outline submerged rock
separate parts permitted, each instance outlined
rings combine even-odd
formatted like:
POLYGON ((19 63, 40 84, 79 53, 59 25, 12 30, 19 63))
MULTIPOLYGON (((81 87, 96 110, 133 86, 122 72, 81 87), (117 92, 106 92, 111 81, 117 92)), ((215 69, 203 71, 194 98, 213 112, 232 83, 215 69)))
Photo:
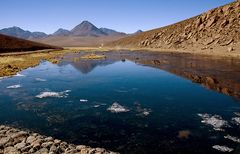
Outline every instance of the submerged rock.
POLYGON ((16 85, 8 86, 7 89, 15 89, 23 87, 19 84, 16 85))
POLYGON ((235 149, 230 148, 226 146, 225 146, 216 145, 212 146, 212 148, 222 152, 231 152, 235 149))
POLYGON ((209 114, 198 114, 198 117, 199 115, 202 119, 202 121, 201 122, 206 124, 209 125, 213 126, 213 129, 219 131, 224 131, 223 127, 227 127, 228 126, 228 122, 222 119, 222 117, 218 115, 213 115, 213 116, 209 114))
POLYGON ((67 97, 69 92, 72 90, 65 90, 67 91, 59 92, 43 92, 36 96, 38 98, 55 97, 58 98, 67 97))
POLYGON ((107 110, 113 113, 114 113, 128 112, 130 110, 121 105, 116 102, 114 102, 107 110))

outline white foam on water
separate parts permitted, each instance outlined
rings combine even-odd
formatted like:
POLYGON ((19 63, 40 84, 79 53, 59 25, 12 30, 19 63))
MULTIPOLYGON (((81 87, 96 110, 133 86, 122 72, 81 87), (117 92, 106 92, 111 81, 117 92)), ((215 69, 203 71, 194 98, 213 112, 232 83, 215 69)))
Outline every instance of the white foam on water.
POLYGON ((15 75, 13 76, 17 77, 25 77, 25 75, 18 73, 15 75))
POLYGON ((80 99, 80 103, 81 102, 85 103, 89 101, 86 99, 80 99))
POLYGON ((240 117, 233 117, 232 120, 236 125, 240 125, 240 117))
POLYGON ((71 90, 65 90, 67 91, 59 92, 43 92, 36 96, 38 98, 44 98, 51 97, 62 98, 62 97, 66 98, 67 97, 69 92, 71 92, 71 90))
POLYGON ((213 116, 209 114, 198 114, 198 117, 199 115, 202 119, 202 121, 201 122, 206 124, 209 125, 213 126, 213 129, 217 131, 224 131, 223 127, 227 127, 229 126, 227 121, 223 120, 221 116, 217 115, 213 115, 213 116))
POLYGON ((240 143, 240 139, 236 137, 228 135, 224 136, 225 139, 228 139, 234 142, 239 143, 240 143))
POLYGON ((8 89, 15 89, 23 87, 19 84, 15 85, 14 85, 6 87, 8 89))
POLYGON ((114 102, 107 110, 113 113, 114 113, 128 112, 130 110, 121 105, 116 102, 114 102))
POLYGON ((215 145, 213 146, 212 147, 212 148, 222 152, 231 152, 235 149, 231 148, 230 148, 226 146, 215 145))
POLYGON ((44 82, 48 80, 40 78, 35 78, 36 81, 44 82))

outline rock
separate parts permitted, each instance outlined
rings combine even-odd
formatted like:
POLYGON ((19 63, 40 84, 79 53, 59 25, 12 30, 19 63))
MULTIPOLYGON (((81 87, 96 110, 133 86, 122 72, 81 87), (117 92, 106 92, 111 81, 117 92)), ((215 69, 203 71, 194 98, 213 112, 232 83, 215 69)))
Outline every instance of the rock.
POLYGON ((213 38, 209 38, 205 43, 204 41, 204 45, 208 45, 212 44, 215 40, 213 38))
POLYGON ((48 154, 49 152, 47 148, 42 148, 35 153, 36 154, 48 154))
POLYGON ((19 132, 18 132, 12 135, 11 138, 12 138, 15 139, 13 138, 26 137, 28 135, 27 132, 21 131, 19 132))
POLYGON ((221 46, 225 46, 230 45, 233 41, 233 39, 231 39, 225 43, 221 44, 221 46))
POLYGON ((32 143, 37 140, 34 136, 29 136, 26 141, 26 143, 32 143))
POLYGON ((76 149, 80 151, 82 150, 80 149, 84 149, 88 147, 84 145, 79 145, 75 147, 77 148, 76 149))
POLYGON ((57 151, 57 147, 54 145, 52 145, 50 149, 50 152, 56 153, 57 151))
POLYGON ((42 144, 41 146, 45 148, 51 147, 50 146, 54 143, 51 141, 43 143, 42 144))
POLYGON ((228 52, 230 52, 234 50, 233 47, 228 47, 228 52))
POLYGON ((204 27, 208 28, 211 27, 215 22, 216 24, 217 19, 216 16, 214 16, 210 18, 207 22, 206 26, 204 27))
POLYGON ((20 153, 16 148, 12 147, 6 147, 8 148, 4 148, 4 154, 20 154, 20 153))
POLYGON ((5 138, 1 138, 0 141, 0 147, 2 147, 7 143, 9 142, 11 138, 9 137, 3 137, 5 138))
POLYGON ((229 21, 225 19, 221 24, 222 29, 223 28, 228 24, 229 24, 229 21))
POLYGON ((22 142, 17 144, 14 146, 14 147, 19 150, 25 147, 26 145, 26 143, 22 142))

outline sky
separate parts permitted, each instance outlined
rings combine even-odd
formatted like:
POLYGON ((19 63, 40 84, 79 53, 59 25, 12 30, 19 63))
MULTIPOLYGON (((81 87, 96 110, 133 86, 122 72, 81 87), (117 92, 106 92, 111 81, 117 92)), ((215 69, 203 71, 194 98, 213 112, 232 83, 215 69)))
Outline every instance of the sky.
POLYGON ((21 27, 22 29, 32 31, 40 31, 49 34, 55 32, 58 28, 71 29, 86 19, 98 27, 104 27, 127 33, 132 33, 140 29, 144 31, 168 25, 200 14, 208 10, 234 1, 235 0, 2 0, 0 4, 0 29, 15 26, 21 27))

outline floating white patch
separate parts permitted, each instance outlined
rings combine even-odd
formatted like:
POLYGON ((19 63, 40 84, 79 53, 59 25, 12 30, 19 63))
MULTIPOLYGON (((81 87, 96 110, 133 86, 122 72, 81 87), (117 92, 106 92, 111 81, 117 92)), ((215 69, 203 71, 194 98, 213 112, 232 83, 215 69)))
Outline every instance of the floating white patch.
POLYGON ((13 76, 20 77, 25 77, 25 75, 18 73, 15 75, 13 76))
POLYGON ((218 150, 222 152, 231 152, 235 149, 230 148, 226 146, 215 145, 213 146, 212 147, 212 148, 218 150))
POLYGON ((92 107, 96 108, 100 107, 100 105, 95 105, 92 107))
POLYGON ((235 112, 233 113, 237 116, 240 116, 240 113, 239 112, 235 112))
POLYGON ((14 89, 21 88, 21 85, 17 84, 19 85, 16 85, 8 86, 7 89, 14 89))
POLYGON ((223 131, 225 130, 221 128, 229 126, 227 122, 228 121, 223 120, 221 116, 217 115, 213 115, 213 116, 209 114, 198 114, 198 117, 199 115, 202 119, 202 121, 201 122, 206 124, 211 125, 214 127, 214 130, 219 131, 223 131))
POLYGON ((114 102, 107 110, 113 113, 117 113, 126 112, 130 111, 128 109, 121 105, 116 102, 114 102))
POLYGON ((84 99, 80 99, 80 102, 88 102, 88 100, 84 99))
POLYGON ((55 97, 58 98, 67 97, 68 96, 68 92, 70 92, 70 90, 65 90, 67 91, 59 92, 43 92, 36 96, 38 98, 55 97))
POLYGON ((240 139, 236 137, 228 135, 223 137, 230 140, 232 140, 234 142, 240 143, 240 139))
POLYGON ((236 125, 240 125, 240 117, 236 117, 232 118, 232 120, 236 125))
POLYGON ((45 79, 37 78, 34 80, 42 82, 48 81, 45 79))

